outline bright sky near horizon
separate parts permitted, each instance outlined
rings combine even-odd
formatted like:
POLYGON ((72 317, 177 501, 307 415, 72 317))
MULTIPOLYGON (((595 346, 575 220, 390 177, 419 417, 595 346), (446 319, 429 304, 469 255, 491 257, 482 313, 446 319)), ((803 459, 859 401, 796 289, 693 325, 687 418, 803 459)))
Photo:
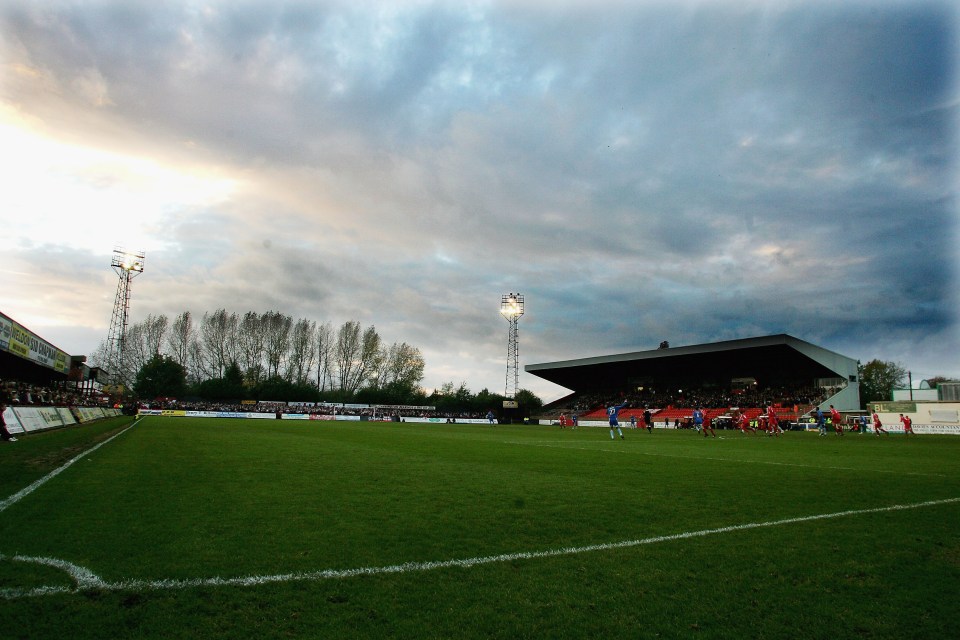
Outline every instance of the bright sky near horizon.
MULTIPOLYGON (((766 2, 290 1, 133 3, 7 0, 0 8, 0 205, 7 231, 0 237, 0 310, 70 354, 91 353, 107 334, 117 281, 109 263, 115 245, 146 251, 145 272, 133 282, 132 321, 163 313, 272 310, 338 326, 349 319, 375 326, 386 342, 407 342, 424 352, 427 389, 449 382, 504 391, 507 325, 498 313, 502 293, 523 292, 527 310, 520 322, 520 365, 601 355, 784 332, 854 358, 898 361, 919 378, 960 374, 957 183, 959 9, 949 1, 766 2)), ((565 391, 522 371, 520 385, 551 401, 565 391)))

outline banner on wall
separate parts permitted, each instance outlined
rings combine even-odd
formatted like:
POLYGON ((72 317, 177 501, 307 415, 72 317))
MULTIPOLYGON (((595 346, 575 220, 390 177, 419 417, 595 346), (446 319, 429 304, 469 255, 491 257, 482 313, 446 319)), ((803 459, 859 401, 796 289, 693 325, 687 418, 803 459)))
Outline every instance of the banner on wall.
POLYGON ((918 434, 928 434, 951 435, 955 435, 960 436, 960 425, 934 424, 913 424, 913 431, 918 434))
POLYGON ((86 422, 99 419, 113 415, 117 415, 119 412, 113 409, 105 410, 100 407, 77 407, 72 410, 78 422, 86 422))
POLYGON ((26 432, 38 431, 56 427, 63 426, 63 422, 60 415, 55 407, 15 407, 14 411, 21 425, 26 432))
POLYGON ((69 372, 69 355, 6 316, 0 315, 0 349, 64 374, 69 372))
POLYGON ((12 434, 21 434, 25 432, 24 428, 22 427, 16 414, 11 407, 7 407, 3 413, 3 418, 8 432, 12 434))
POLYGON ((66 426, 78 424, 74 416, 70 409, 66 407, 57 407, 56 409, 60 417, 62 424, 66 426))
POLYGON ((9 350, 9 346, 12 329, 12 321, 4 316, 0 316, 0 350, 7 351, 9 350))
POLYGON ((910 401, 900 401, 896 402, 891 402, 873 403, 873 411, 877 413, 900 413, 913 414, 917 412, 917 403, 910 401))
POLYGON ((66 426, 73 426, 87 421, 116 416, 120 414, 119 410, 96 407, 46 407, 8 407, 4 412, 4 418, 8 431, 12 434, 19 434, 66 426))

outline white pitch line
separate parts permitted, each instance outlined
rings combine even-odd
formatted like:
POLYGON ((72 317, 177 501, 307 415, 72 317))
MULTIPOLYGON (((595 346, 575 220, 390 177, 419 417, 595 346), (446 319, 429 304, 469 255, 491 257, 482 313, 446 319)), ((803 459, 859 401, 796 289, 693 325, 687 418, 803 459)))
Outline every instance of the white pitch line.
MULTIPOLYGON (((101 588, 105 585, 104 581, 88 569, 61 559, 40 557, 35 557, 16 555, 9 559, 14 561, 49 566, 62 571, 70 576, 76 584, 78 589, 90 589, 101 588)), ((70 591, 68 587, 41 587, 45 592, 50 593, 70 591)), ((7 559, 0 553, 0 561, 7 559)))
POLYGON ((626 548, 732 532, 846 517, 953 504, 960 502, 960 497, 924 502, 796 517, 764 522, 735 525, 625 541, 530 552, 520 552, 463 559, 407 563, 385 566, 338 570, 332 569, 308 572, 227 578, 217 577, 210 578, 155 580, 131 580, 112 583, 104 582, 90 571, 67 562, 43 558, 15 557, 14 560, 39 563, 62 568, 69 573, 76 583, 76 587, 47 586, 30 589, 0 589, 0 598, 11 599, 93 590, 116 591, 174 590, 203 587, 233 586, 246 587, 268 584, 292 582, 312 582, 334 579, 428 571, 450 568, 470 568, 483 565, 521 560, 541 559, 626 548))
POLYGON ((41 486, 61 473, 76 462, 103 446, 124 433, 134 426, 140 421, 138 417, 131 425, 104 441, 79 454, 65 463, 60 467, 46 475, 25 488, 1 501, 0 502, 0 512, 4 511, 10 506, 18 502, 33 492, 41 486))

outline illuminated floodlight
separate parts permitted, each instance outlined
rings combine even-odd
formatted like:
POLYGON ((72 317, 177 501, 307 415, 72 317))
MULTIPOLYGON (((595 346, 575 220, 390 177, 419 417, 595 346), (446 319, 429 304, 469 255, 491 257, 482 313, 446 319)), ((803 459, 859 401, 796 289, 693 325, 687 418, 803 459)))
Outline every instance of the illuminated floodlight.
POLYGON ((524 300, 522 295, 511 293, 502 296, 500 312, 508 321, 518 318, 524 314, 524 300))
POLYGON ((137 252, 128 251, 122 248, 115 248, 113 254, 111 265, 116 270, 127 272, 143 273, 144 268, 144 255, 143 251, 137 252))
POLYGON ((510 293, 502 296, 501 302, 500 313, 509 322, 507 352, 507 365, 505 391, 505 397, 509 399, 515 398, 519 387, 518 323, 519 318, 524 314, 524 297, 520 294, 510 293))
POLYGON ((111 265, 119 277, 110 327, 107 340, 107 372, 112 377, 113 385, 122 386, 128 377, 124 369, 125 340, 128 324, 130 296, 130 283, 132 279, 144 271, 144 251, 128 251, 117 246, 113 252, 111 265))

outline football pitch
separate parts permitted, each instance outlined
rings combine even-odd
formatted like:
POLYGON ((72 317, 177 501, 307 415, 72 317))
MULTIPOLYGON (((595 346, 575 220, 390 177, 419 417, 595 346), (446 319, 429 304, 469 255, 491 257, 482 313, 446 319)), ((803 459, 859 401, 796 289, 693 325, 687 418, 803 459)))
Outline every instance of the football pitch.
POLYGON ((250 420, 146 417, 30 435, 0 447, 0 629, 4 638, 640 638, 644 637, 751 638, 960 638, 960 437, 787 434, 779 438, 723 432, 708 440, 690 431, 624 429, 627 438, 612 440, 604 428, 250 420))

